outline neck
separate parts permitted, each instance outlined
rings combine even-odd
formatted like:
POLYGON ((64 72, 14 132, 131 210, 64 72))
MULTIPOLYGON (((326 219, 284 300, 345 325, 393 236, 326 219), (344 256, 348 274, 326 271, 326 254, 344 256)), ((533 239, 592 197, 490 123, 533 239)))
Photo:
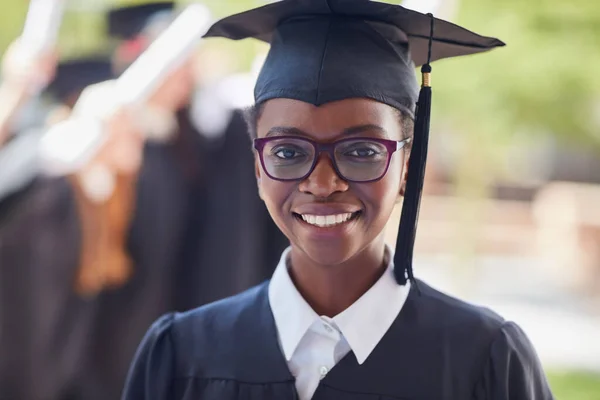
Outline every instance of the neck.
POLYGON ((389 260, 385 259, 385 241, 381 239, 373 242, 352 258, 336 265, 321 265, 314 262, 303 252, 293 247, 291 253, 291 265, 288 272, 300 293, 317 314, 327 316, 331 318, 339 314, 348 308, 373 286, 386 270, 389 260))

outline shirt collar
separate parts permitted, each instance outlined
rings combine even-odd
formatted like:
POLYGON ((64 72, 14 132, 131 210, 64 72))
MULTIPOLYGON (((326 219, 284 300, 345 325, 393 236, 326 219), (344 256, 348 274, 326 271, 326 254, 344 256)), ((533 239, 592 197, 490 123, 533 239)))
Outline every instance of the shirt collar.
MULTIPOLYGON (((393 274, 393 255, 391 249, 386 245, 386 256, 389 260, 388 266, 385 272, 373 286, 351 306, 333 318, 333 322, 338 327, 350 346, 360 365, 364 362, 378 344, 392 324, 403 307, 410 289, 410 282, 403 286, 398 285, 393 274)), ((290 361, 296 349, 306 332, 316 320, 320 318, 297 290, 288 272, 287 261, 291 248, 287 248, 283 253, 269 285, 269 301, 279 335, 280 344, 283 350, 286 360, 290 361)))
POLYGON ((292 247, 288 247, 283 253, 269 285, 269 301, 279 335, 280 343, 287 361, 290 361, 294 352, 303 336, 316 319, 320 318, 319 317, 301 295, 296 288, 288 272, 287 265, 287 259, 292 247))

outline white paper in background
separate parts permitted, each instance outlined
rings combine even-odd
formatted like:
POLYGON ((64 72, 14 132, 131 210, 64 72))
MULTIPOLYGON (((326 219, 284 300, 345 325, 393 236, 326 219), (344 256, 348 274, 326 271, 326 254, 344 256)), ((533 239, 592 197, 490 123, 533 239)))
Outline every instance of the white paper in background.
POLYGON ((454 16, 457 8, 458 0, 402 0, 401 6, 408 9, 426 14, 429 13, 433 14, 435 17, 450 21, 454 16))
POLYGON ((70 118, 64 122, 54 125, 43 135, 38 148, 38 154, 40 158, 40 166, 43 173, 52 176, 64 176, 75 172, 82 168, 86 163, 90 161, 106 141, 106 136, 103 132, 103 126, 99 120, 91 118, 70 118))
POLYGON ((211 15, 208 9, 200 4, 194 4, 187 7, 175 20, 122 75, 117 81, 116 89, 119 102, 127 104, 137 104, 144 103, 168 73, 183 63, 208 29, 212 21, 211 15))
POLYGON ((65 4, 65 0, 30 0, 29 8, 21 37, 21 43, 28 53, 32 54, 36 54, 54 46, 56 42, 64 11, 65 4))
POLYGON ((173 22, 116 81, 98 85, 88 99, 82 93, 81 105, 76 105, 72 118, 51 128, 41 142, 39 153, 43 170, 50 175, 63 175, 74 173, 89 161, 99 151, 106 140, 99 117, 108 109, 107 105, 123 104, 135 107, 143 107, 149 96, 154 92, 169 73, 184 62, 209 28, 212 20, 209 10, 201 4, 194 4, 187 7, 173 22), (105 98, 107 103, 102 106, 96 102, 105 98))

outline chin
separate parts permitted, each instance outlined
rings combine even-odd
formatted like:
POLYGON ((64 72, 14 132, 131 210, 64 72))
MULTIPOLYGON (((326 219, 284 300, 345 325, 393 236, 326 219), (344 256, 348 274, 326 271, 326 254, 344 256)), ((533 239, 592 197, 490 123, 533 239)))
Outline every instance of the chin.
POLYGON ((323 266, 334 266, 339 265, 347 261, 357 254, 348 247, 343 245, 337 246, 329 246, 305 244, 302 246, 298 246, 305 255, 315 264, 323 266))
POLYGON ((358 239, 357 235, 343 238, 330 238, 326 239, 320 238, 319 239, 302 237, 297 237, 297 240, 292 241, 293 246, 300 250, 309 259, 315 264, 323 266, 333 266, 342 264, 353 258, 360 252, 362 247, 358 239))
POLYGON ((288 237, 293 245, 315 263, 321 265, 338 265, 354 257, 361 250, 361 233, 362 219, 358 216, 351 219, 346 222, 328 226, 316 226, 305 221, 296 215, 290 220, 286 221, 287 231, 291 233, 288 237))

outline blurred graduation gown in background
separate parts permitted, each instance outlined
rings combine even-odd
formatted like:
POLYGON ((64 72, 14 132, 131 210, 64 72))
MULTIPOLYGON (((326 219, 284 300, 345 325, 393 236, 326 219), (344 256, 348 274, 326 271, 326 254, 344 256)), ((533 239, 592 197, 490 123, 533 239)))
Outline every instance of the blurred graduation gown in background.
POLYGON ((142 336, 157 316, 171 309, 184 310, 240 292, 270 277, 287 242, 285 238, 273 223, 257 193, 252 154, 243 118, 239 112, 234 112, 220 143, 214 147, 194 128, 184 110, 179 113, 179 136, 174 143, 167 145, 147 144, 144 163, 138 179, 138 197, 128 245, 134 264, 133 277, 123 287, 102 292, 99 296, 100 304, 98 324, 94 336, 98 342, 93 345, 95 376, 98 380, 93 399, 118 398, 130 362, 142 336))
MULTIPOLYGON (((144 151, 144 161, 138 176, 135 209, 127 245, 133 264, 133 276, 124 286, 100 292, 91 352, 89 390, 86 400, 119 398, 128 367, 143 334, 157 317, 168 310, 186 310, 242 291, 270 277, 282 250, 287 246, 287 240, 273 222, 258 195, 254 170, 254 158, 242 113, 238 110, 227 110, 227 118, 219 132, 204 132, 202 126, 194 122, 189 105, 176 112, 177 128, 172 141, 167 143, 146 143, 144 151)), ((132 20, 138 20, 141 14, 150 19, 169 10, 169 2, 151 8, 136 6, 123 8, 110 14, 113 35, 136 41, 140 40, 130 28, 120 32, 120 20, 126 25, 132 20), (122 13, 128 14, 129 18, 122 18, 122 13)), ((212 97, 211 88, 203 88, 203 97, 212 97)), ((124 47, 132 43, 126 39, 124 47)))
MULTIPOLYGON (((56 400, 78 399, 78 377, 82 373, 93 325, 95 303, 73 293, 74 281, 79 262, 80 231, 79 216, 71 185, 66 178, 46 179, 40 177, 35 149, 45 127, 45 121, 38 121, 38 126, 15 134, 9 142, 0 149, 0 170, 4 173, 0 179, 0 398, 31 400, 43 399, 56 400)), ((97 56, 64 61, 58 65, 56 75, 46 91, 59 108, 67 105, 88 85, 112 78, 110 60, 97 56)))
MULTIPOLYGON (((221 133, 204 135, 190 117, 188 107, 177 112, 177 133, 171 143, 146 143, 143 163, 137 177, 135 208, 125 246, 133 262, 132 276, 123 286, 106 288, 90 298, 80 298, 74 292, 74 282, 79 266, 82 234, 73 187, 67 180, 36 177, 21 190, 4 197, 7 211, 0 222, 0 259, 3 289, 0 296, 12 298, 3 311, 3 343, 16 343, 3 349, 9 354, 0 379, 15 390, 13 398, 55 400, 102 400, 119 398, 130 362, 144 333, 156 318, 167 311, 184 310, 237 293, 269 278, 287 241, 272 221, 257 193, 251 144, 241 112, 232 109, 221 133), (52 327, 52 332, 35 332, 34 326, 45 318, 52 327), (27 315, 14 305, 18 301, 25 302, 32 315, 27 315), (24 365, 20 370, 12 369, 18 360, 24 365), (15 286, 17 280, 25 285, 20 289, 15 286), (23 357, 23 349, 31 353, 29 357, 23 357), (42 353, 45 362, 36 361, 42 353)), ((157 9, 135 6, 113 11, 109 16, 111 30, 119 38, 119 11, 145 21, 156 13, 157 9)), ((171 6, 166 2, 158 11, 170 10, 171 6)), ((130 38, 136 31, 122 33, 130 38)))

